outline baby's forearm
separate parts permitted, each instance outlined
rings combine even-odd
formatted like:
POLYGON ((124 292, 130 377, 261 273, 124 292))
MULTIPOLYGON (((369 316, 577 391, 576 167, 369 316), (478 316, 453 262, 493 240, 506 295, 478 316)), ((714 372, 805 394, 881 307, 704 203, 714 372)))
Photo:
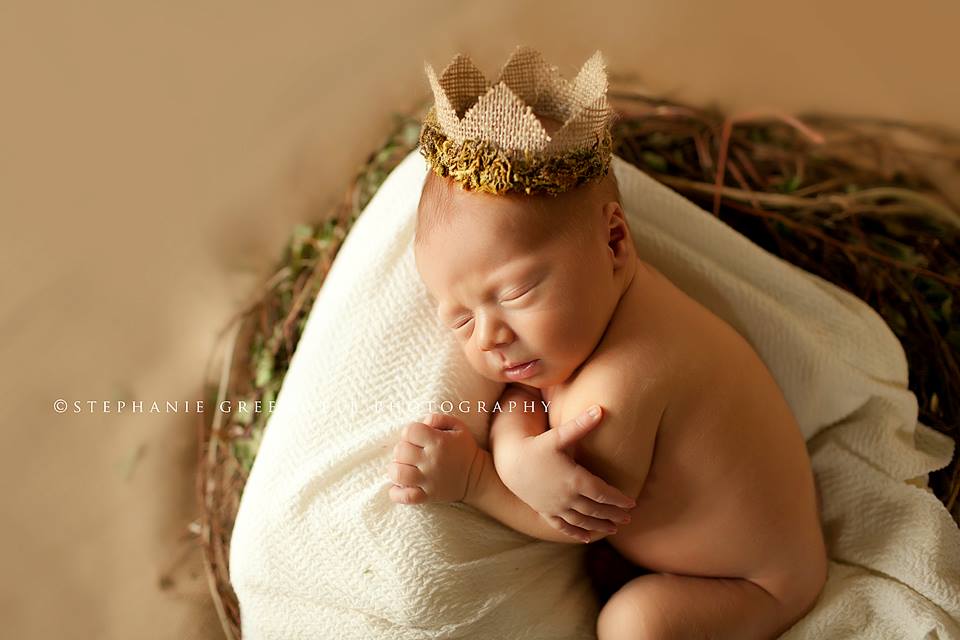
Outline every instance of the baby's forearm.
POLYGON ((544 432, 543 419, 533 419, 531 414, 520 412, 503 412, 495 415, 491 423, 489 434, 489 446, 495 460, 500 460, 509 453, 512 444, 525 437, 537 436, 544 432))
MULTIPOLYGON (((538 539, 553 542, 577 544, 583 543, 565 534, 549 525, 540 515, 509 490, 502 482, 494 466, 491 454, 482 448, 479 453, 482 463, 464 502, 474 507, 512 529, 538 539)), ((604 537, 603 533, 591 531, 591 541, 604 537)))
POLYGON ((520 496, 529 497, 524 491, 525 481, 530 482, 529 474, 524 475, 525 463, 522 459, 522 446, 524 441, 542 434, 546 428, 546 415, 515 411, 494 414, 489 433, 489 445, 497 475, 508 491, 529 506, 520 496))

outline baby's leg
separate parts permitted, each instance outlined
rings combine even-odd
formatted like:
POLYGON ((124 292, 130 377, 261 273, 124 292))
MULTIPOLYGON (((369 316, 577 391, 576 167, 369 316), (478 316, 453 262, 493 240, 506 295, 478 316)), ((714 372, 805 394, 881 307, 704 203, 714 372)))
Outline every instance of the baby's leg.
POLYGON ((707 639, 768 640, 782 634, 813 605, 813 601, 789 605, 782 602, 756 584, 744 579, 709 578, 653 573, 632 579, 612 596, 600 612, 597 627, 598 640, 684 639, 707 639))

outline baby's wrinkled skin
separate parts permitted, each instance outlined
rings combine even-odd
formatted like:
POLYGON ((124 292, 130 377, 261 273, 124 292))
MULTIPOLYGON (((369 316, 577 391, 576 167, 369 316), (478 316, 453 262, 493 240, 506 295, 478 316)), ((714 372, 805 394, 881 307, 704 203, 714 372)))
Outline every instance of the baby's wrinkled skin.
POLYGON ((798 425, 769 370, 743 337, 638 257, 619 200, 615 178, 608 176, 555 198, 463 192, 449 179, 430 175, 424 187, 415 253, 417 268, 444 325, 454 332, 470 365, 486 378, 507 383, 502 400, 548 400, 550 409, 493 414, 489 453, 479 448, 458 419, 437 414, 406 426, 390 467, 392 500, 408 503, 462 499, 517 530, 549 541, 595 540, 615 530, 607 539, 626 559, 653 572, 628 581, 603 607, 596 626, 599 640, 626 638, 772 638, 784 632, 813 606, 825 582, 827 563, 810 460, 798 425), (503 367, 536 360, 525 380, 512 380, 503 367), (591 421, 583 412, 596 403, 603 415, 591 421))

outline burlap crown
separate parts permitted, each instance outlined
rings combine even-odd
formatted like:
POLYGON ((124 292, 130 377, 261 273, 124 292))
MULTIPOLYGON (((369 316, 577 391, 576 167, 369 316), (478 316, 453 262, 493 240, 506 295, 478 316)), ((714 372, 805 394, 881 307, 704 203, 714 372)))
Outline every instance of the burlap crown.
POLYGON ((585 62, 572 83, 562 78, 556 68, 547 64, 539 52, 529 47, 518 46, 501 69, 497 83, 491 86, 469 57, 458 54, 438 77, 431 65, 424 66, 436 101, 423 120, 418 149, 439 176, 450 176, 465 189, 497 194, 509 192, 557 194, 607 174, 612 150, 610 127, 617 116, 607 101, 608 85, 604 59, 598 50, 585 62), (563 124, 550 136, 537 116, 548 117, 563 124))

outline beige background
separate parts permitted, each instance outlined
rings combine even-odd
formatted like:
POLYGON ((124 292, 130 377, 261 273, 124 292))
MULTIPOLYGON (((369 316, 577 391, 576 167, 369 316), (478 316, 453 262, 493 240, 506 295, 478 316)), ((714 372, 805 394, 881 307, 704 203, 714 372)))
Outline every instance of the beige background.
POLYGON ((0 7, 0 293, 0 395, 3 413, 0 524, 0 614, 6 638, 216 638, 219 630, 186 526, 197 514, 192 500, 195 415, 54 414, 53 400, 185 400, 195 397, 214 334, 278 256, 293 222, 310 219, 329 205, 390 126, 390 112, 407 109, 426 93, 423 60, 441 68, 456 51, 468 52, 491 75, 517 42, 539 47, 570 76, 597 47, 605 53, 613 72, 632 72, 648 90, 731 109, 769 106, 789 110, 820 109, 960 125, 959 41, 960 4, 948 1, 886 2, 696 2, 684 1, 524 4, 503 1, 382 3, 376 12, 366 3, 192 1, 147 3, 128 0, 50 3, 7 0, 0 7))

